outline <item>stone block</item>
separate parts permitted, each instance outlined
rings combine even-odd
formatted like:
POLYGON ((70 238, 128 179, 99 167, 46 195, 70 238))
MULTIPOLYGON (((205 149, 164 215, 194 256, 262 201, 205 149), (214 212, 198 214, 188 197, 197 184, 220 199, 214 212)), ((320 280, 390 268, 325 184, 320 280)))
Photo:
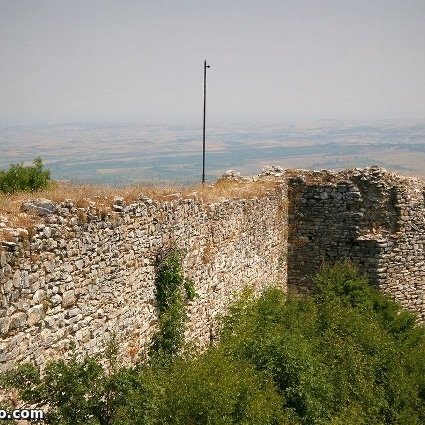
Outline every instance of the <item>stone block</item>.
POLYGON ((74 290, 69 290, 65 292, 64 292, 62 296, 62 307, 64 308, 68 308, 75 304, 76 301, 75 292, 74 290))
POLYGON ((44 309, 42 305, 37 305, 33 307, 28 311, 28 315, 27 322, 29 326, 33 326, 39 322, 44 318, 45 314, 44 309))
POLYGON ((21 280, 21 273, 19 269, 17 270, 16 270, 13 276, 13 286, 16 288, 20 288, 21 280))
POLYGON ((26 212, 32 213, 41 216, 52 214, 56 211, 57 207, 56 203, 50 200, 46 199, 36 199, 34 200, 30 200, 22 203, 22 209, 26 212))
POLYGON ((58 294, 54 294, 50 299, 51 302, 54 307, 60 305, 62 301, 62 297, 58 294))
POLYGON ((8 317, 4 317, 0 318, 0 335, 5 335, 8 333, 10 325, 10 318, 8 317))
POLYGON ((27 315, 26 313, 22 312, 16 312, 18 313, 14 313, 10 318, 10 323, 9 328, 10 330, 15 329, 17 329, 21 327, 26 323, 27 315))
POLYGON ((5 267, 7 260, 6 253, 7 252, 3 251, 0 254, 0 267, 5 267))
POLYGON ((39 289, 34 293, 33 297, 33 301, 37 304, 40 304, 46 297, 46 293, 44 290, 40 289, 39 289))

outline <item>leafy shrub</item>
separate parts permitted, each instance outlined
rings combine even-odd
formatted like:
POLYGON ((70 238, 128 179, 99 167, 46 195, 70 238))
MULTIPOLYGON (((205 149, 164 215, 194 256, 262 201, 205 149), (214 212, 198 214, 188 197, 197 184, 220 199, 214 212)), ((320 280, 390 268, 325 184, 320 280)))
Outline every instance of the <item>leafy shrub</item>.
POLYGON ((47 188, 50 181, 50 171, 43 169, 42 159, 39 157, 33 160, 34 166, 24 166, 23 163, 11 164, 8 171, 0 170, 0 192, 7 193, 12 193, 20 191, 33 191, 47 188))
POLYGON ((347 260, 336 263, 332 265, 328 264, 324 264, 320 270, 313 278, 316 291, 316 298, 318 302, 330 302, 337 300, 345 305, 369 310, 373 309, 374 290, 368 283, 366 276, 360 275, 354 265, 347 260))
POLYGON ((285 406, 294 409, 303 424, 416 424, 425 423, 424 375, 425 369, 424 362, 419 360, 425 349, 425 330, 416 326, 410 313, 402 312, 396 304, 369 286, 366 278, 358 274, 354 267, 347 263, 339 263, 334 266, 325 266, 315 277, 318 292, 313 296, 287 297, 278 289, 270 289, 258 300, 246 298, 233 307, 223 326, 221 347, 231 358, 251 362, 257 370, 270 373, 285 401, 285 406))
POLYGON ((164 355, 168 356, 177 354, 180 348, 182 347, 184 339, 184 323, 186 319, 186 315, 184 310, 184 306, 180 300, 178 300, 165 311, 159 315, 158 330, 154 335, 151 342, 150 353, 152 355, 164 355))
POLYGON ((282 408, 281 398, 270 379, 255 370, 249 363, 235 362, 216 350, 211 350, 198 357, 179 358, 167 363, 154 361, 131 369, 120 366, 103 368, 100 357, 90 357, 77 361, 75 357, 68 361, 61 360, 50 362, 42 374, 32 365, 23 365, 13 371, 3 375, 3 383, 18 389, 22 400, 38 407, 50 406, 44 423, 54 425, 152 425, 173 424, 177 425, 200 424, 221 425, 242 423, 248 425, 294 425, 298 423, 292 412, 282 408))
MULTIPOLYGON (((165 424, 176 425, 199 424, 218 425, 235 424, 258 425, 294 425, 298 423, 293 413, 282 408, 282 401, 271 380, 264 374, 258 372, 247 362, 234 361, 218 350, 213 348, 197 357, 178 358, 166 367, 162 366, 152 365, 148 368, 144 367, 139 375, 140 385, 133 397, 137 399, 141 393, 140 388, 144 388, 144 393, 149 388, 150 393, 149 406, 144 404, 143 408, 132 412, 133 423, 144 424, 165 424), (155 370, 154 379, 151 370, 155 370)), ((138 403, 131 403, 137 410, 138 403)))
POLYGON ((316 300, 319 304, 332 305, 336 303, 340 303, 345 306, 354 308, 361 311, 367 315, 373 315, 373 320, 377 320, 391 333, 406 338, 411 332, 416 333, 418 328, 415 325, 415 317, 412 313, 402 310, 399 304, 377 291, 369 285, 368 280, 365 275, 360 275, 355 266, 347 260, 330 265, 328 264, 323 265, 321 269, 313 278, 316 289, 316 300))
POLYGON ((25 364, 12 371, 5 373, 2 378, 4 388, 18 388, 20 397, 23 401, 41 408, 48 404, 49 408, 45 420, 47 424, 60 425, 79 425, 88 424, 111 425, 125 404, 126 396, 131 385, 131 374, 129 370, 122 367, 117 369, 116 356, 116 351, 108 348, 104 359, 107 363, 107 368, 103 367, 99 356, 87 357, 79 361, 74 354, 69 361, 62 360, 50 361, 42 372, 32 364, 25 364))
POLYGON ((184 305, 185 299, 192 300, 196 295, 193 282, 184 278, 182 268, 182 252, 177 249, 171 249, 158 256, 157 263, 157 270, 155 282, 157 303, 159 314, 159 329, 152 339, 151 348, 151 355, 172 355, 176 354, 183 344, 184 336, 184 324, 186 317, 184 305), (185 294, 185 298, 183 296, 183 291, 185 294))

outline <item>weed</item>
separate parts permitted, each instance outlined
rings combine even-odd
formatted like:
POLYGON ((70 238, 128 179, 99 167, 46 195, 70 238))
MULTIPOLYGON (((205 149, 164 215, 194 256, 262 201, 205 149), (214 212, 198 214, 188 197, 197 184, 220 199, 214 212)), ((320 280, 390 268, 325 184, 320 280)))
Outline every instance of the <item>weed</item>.
POLYGON ((84 209, 79 209, 77 213, 77 217, 80 223, 86 223, 88 222, 88 218, 87 213, 84 209))
POLYGON ((214 254, 214 250, 213 246, 211 242, 208 242, 203 251, 202 260, 203 264, 207 264, 212 258, 214 254))
POLYGON ((152 339, 151 350, 151 355, 173 355, 177 354, 183 344, 184 336, 184 324, 186 317, 184 306, 183 289, 185 290, 186 299, 192 300, 197 296, 193 282, 184 278, 182 268, 182 251, 172 248, 160 254, 157 259, 157 271, 155 283, 156 289, 156 297, 159 314, 159 329, 152 339))
POLYGON ((194 283, 191 279, 186 279, 184 282, 184 288, 186 292, 187 299, 191 301, 195 299, 198 295, 197 295, 194 283))
POLYGON ((3 241, 8 242, 12 242, 16 243, 17 239, 10 231, 5 230, 1 230, 0 233, 0 237, 3 241))
POLYGON ((97 214, 100 218, 103 222, 104 221, 107 219, 110 209, 103 204, 101 204, 97 209, 97 214))
POLYGON ((86 208, 90 206, 90 199, 86 198, 80 198, 76 200, 75 203, 76 208, 86 208))
POLYGON ((44 298, 42 301, 42 305, 44 313, 46 314, 48 311, 53 305, 52 301, 48 298, 44 298))

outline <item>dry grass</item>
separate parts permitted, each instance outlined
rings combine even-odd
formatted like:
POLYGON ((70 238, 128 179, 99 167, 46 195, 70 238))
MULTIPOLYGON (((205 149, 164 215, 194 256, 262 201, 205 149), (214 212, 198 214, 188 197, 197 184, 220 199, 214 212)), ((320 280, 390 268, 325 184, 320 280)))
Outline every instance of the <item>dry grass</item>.
MULTIPOLYGON (((165 185, 161 186, 155 185, 137 185, 121 188, 91 185, 76 185, 68 183, 57 183, 48 189, 31 193, 27 192, 9 195, 0 194, 0 215, 7 219, 7 225, 14 228, 18 227, 33 229, 36 224, 43 222, 43 218, 22 212, 21 208, 22 202, 29 199, 46 198, 55 202, 70 200, 78 208, 86 208, 93 204, 105 215, 112 205, 115 197, 122 197, 128 204, 144 196, 157 201, 163 201, 181 198, 186 199, 195 198, 205 203, 217 202, 226 199, 241 199, 257 197, 262 197, 276 190, 280 183, 274 179, 261 179, 257 181, 237 181, 221 180, 211 185, 184 186, 180 185, 165 185)), ((79 218, 84 221, 83 211, 79 218)))
POLYGON ((125 202, 131 202, 143 195, 160 200, 160 198, 176 191, 176 188, 170 186, 162 188, 152 186, 150 187, 131 186, 123 188, 115 188, 106 186, 84 185, 77 185, 66 183, 58 183, 53 185, 48 189, 38 191, 33 193, 25 192, 10 195, 0 194, 0 216, 7 218, 9 226, 27 228, 43 222, 43 218, 22 212, 21 208, 22 202, 29 199, 42 198, 46 198, 56 202, 61 202, 67 200, 72 201, 77 208, 87 208, 92 202, 103 211, 111 206, 115 197, 119 196, 124 198, 125 202))
POLYGON ((276 191, 280 187, 281 183, 279 180, 271 178, 269 179, 266 178, 255 181, 242 181, 220 180, 212 186, 203 186, 201 185, 196 188, 196 192, 198 196, 202 201, 208 203, 220 201, 223 199, 251 199, 255 197, 260 198, 276 191))
POLYGON ((16 242, 17 238, 10 232, 6 230, 1 229, 0 232, 0 240, 8 242, 16 242))
MULTIPOLYGON (((26 193, 27 194, 13 195, 0 195, 0 222, 5 218, 7 227, 17 228, 17 227, 34 230, 35 225, 43 222, 42 218, 25 213, 21 211, 21 205, 23 200, 30 198, 30 194, 26 193)), ((4 236, 8 233, 0 228, 0 237, 3 240, 7 240, 4 236)))

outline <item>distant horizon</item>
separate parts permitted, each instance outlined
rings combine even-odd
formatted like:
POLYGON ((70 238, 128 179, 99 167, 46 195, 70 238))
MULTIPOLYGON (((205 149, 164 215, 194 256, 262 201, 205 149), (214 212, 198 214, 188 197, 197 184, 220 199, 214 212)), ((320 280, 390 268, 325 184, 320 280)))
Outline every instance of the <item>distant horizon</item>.
MULTIPOLYGON (((137 126, 183 126, 200 127, 202 131, 202 121, 190 120, 171 120, 167 121, 155 120, 97 120, 82 120, 80 121, 67 120, 55 122, 42 121, 27 123, 6 123, 0 124, 0 130, 11 128, 28 128, 74 126, 95 126, 114 127, 137 126)), ((224 120, 206 121, 206 128, 219 126, 266 125, 295 125, 307 123, 335 122, 336 123, 369 123, 392 122, 416 122, 418 123, 425 122, 425 115, 423 118, 407 117, 400 118, 394 117, 368 118, 353 117, 341 118, 335 118, 329 117, 317 118, 313 117, 309 118, 283 118, 280 120, 224 120)))

